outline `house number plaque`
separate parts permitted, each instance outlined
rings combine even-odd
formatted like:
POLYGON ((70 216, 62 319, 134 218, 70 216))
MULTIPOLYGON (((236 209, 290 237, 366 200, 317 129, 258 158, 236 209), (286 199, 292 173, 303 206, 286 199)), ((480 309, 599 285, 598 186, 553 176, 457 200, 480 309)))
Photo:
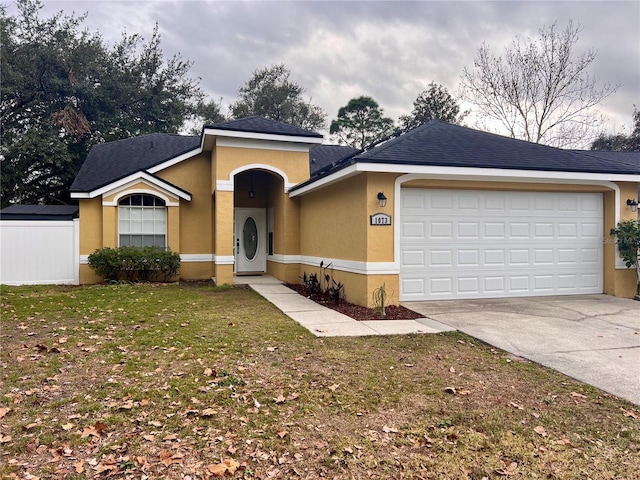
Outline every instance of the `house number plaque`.
POLYGON ((386 225, 388 226, 392 224, 391 217, 392 216, 385 214, 381 213, 377 213, 375 214, 370 216, 370 224, 373 225, 379 225, 381 226, 386 225))

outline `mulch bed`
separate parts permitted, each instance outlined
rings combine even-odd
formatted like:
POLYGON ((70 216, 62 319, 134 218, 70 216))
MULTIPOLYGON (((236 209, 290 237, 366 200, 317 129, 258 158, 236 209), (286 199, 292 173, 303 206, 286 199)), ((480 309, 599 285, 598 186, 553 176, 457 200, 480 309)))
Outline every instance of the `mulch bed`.
POLYGON ((424 318, 423 315, 408 309, 402 306, 390 306, 386 307, 384 316, 376 310, 342 301, 336 304, 332 299, 324 298, 320 296, 311 296, 304 285, 294 284, 286 284, 286 286, 297 292, 301 295, 314 301, 319 304, 332 309, 359 321, 368 320, 407 320, 411 319, 424 318))

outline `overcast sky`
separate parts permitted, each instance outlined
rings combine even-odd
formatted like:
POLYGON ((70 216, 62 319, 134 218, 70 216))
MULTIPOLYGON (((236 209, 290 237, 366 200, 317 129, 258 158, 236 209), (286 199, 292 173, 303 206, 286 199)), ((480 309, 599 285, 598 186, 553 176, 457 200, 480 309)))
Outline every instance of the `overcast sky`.
MULTIPOLYGON (((580 52, 593 47, 599 53, 590 71, 601 82, 621 85, 602 105, 602 111, 608 119, 607 130, 619 132, 630 125, 634 104, 640 106, 640 1, 426 1, 404 2, 376 1, 314 1, 205 1, 201 0, 109 1, 105 0, 61 1, 44 0, 46 17, 59 10, 89 13, 85 25, 92 31, 99 30, 107 42, 117 41, 123 32, 141 34, 149 39, 156 21, 159 26, 165 57, 176 53, 193 62, 192 77, 199 77, 202 88, 213 98, 222 98, 223 107, 234 101, 238 89, 256 69, 282 63, 292 71, 292 79, 306 89, 305 95, 327 112, 329 121, 336 117, 338 109, 355 96, 371 95, 394 120, 411 110, 414 99, 432 81, 444 85, 455 96, 463 68, 472 67, 477 48, 484 42, 498 53, 517 35, 534 36, 540 27, 556 22, 564 28, 570 19, 584 27, 577 47, 580 52)), ((9 13, 15 13, 15 7, 10 4, 9 13)))

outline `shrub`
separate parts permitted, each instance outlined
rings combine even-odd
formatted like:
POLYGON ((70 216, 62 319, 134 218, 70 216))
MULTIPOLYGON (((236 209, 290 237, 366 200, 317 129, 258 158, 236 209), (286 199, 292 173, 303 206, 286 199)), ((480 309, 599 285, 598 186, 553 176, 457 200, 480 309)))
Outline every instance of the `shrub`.
POLYGON ((88 261, 90 267, 106 281, 117 281, 121 280, 134 281, 168 281, 179 272, 180 264, 180 254, 155 246, 140 247, 124 246, 116 249, 106 247, 96 251, 89 256, 88 261))
POLYGON ((610 230, 610 235, 616 236, 618 248, 627 268, 635 267, 637 274, 637 293, 640 293, 640 222, 636 220, 629 220, 618 223, 617 227, 610 230))

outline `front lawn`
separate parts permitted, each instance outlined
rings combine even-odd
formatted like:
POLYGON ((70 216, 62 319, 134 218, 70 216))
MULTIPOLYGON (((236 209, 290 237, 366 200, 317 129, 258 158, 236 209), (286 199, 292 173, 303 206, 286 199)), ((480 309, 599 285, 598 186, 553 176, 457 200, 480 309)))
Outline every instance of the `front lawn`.
POLYGON ((0 478, 163 478, 191 480, 224 476, 236 478, 421 479, 636 479, 640 477, 640 408, 552 371, 511 356, 461 334, 419 335, 355 338, 316 338, 252 291, 241 287, 224 289, 203 285, 122 285, 81 287, 2 287, 0 431, 0 478))

